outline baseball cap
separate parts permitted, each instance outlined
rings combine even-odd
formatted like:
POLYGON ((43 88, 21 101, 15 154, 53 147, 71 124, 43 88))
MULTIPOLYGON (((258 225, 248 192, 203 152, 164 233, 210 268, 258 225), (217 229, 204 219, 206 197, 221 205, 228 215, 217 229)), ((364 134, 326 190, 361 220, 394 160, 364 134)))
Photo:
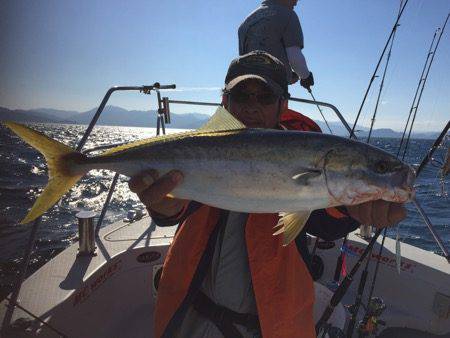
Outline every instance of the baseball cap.
POLYGON ((256 79, 266 84, 276 94, 288 99, 289 95, 288 90, 288 85, 285 66, 280 60, 268 53, 263 51, 252 51, 231 61, 225 80, 225 90, 229 91, 239 83, 245 80, 252 79, 256 79))

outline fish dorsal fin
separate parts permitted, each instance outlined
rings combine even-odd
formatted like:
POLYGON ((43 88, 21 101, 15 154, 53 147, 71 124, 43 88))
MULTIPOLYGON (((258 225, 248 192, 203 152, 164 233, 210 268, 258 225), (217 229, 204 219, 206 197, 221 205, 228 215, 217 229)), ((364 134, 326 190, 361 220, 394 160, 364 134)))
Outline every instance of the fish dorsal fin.
POLYGON ((194 132, 191 131, 173 134, 163 135, 136 141, 118 146, 108 150, 99 155, 103 157, 117 153, 121 151, 125 151, 130 149, 157 143, 158 142, 171 141, 180 138, 186 137, 203 133, 219 131, 238 130, 246 129, 246 126, 229 113, 223 106, 219 106, 214 114, 204 125, 194 132))
POLYGON ((219 106, 214 114, 203 126, 198 129, 198 131, 205 132, 221 131, 230 130, 239 130, 247 128, 243 123, 238 120, 223 107, 219 106))
POLYGON ((289 243, 295 239, 304 227, 311 213, 311 210, 301 210, 303 211, 298 211, 294 213, 280 213, 280 218, 278 223, 274 228, 279 228, 273 235, 283 234, 284 238, 283 239, 283 246, 287 246, 289 243))

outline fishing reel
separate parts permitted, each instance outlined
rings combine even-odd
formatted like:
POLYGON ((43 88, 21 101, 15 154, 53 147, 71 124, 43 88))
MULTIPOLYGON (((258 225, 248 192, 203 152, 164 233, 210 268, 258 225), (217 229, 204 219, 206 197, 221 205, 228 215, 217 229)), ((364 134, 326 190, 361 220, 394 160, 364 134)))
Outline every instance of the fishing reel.
POLYGON ((367 306, 366 313, 363 320, 359 321, 358 330, 360 337, 364 337, 376 334, 380 325, 385 326, 386 324, 384 321, 379 319, 382 314, 386 308, 386 306, 384 302, 381 298, 377 297, 372 297, 367 306))

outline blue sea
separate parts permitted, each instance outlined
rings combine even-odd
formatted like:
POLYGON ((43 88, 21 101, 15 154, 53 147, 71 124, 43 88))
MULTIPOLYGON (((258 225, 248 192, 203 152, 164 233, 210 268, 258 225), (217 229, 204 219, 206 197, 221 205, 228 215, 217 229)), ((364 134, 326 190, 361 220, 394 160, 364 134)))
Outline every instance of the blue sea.
MULTIPOLYGON (((0 300, 11 290, 21 264, 32 224, 20 225, 19 221, 23 218, 47 182, 46 168, 43 156, 27 145, 0 124, 0 300)), ((43 216, 40 224, 35 248, 29 269, 30 274, 77 239, 77 225, 75 214, 80 210, 88 209, 100 213, 114 173, 104 170, 96 170, 89 173, 54 207, 43 216)), ((450 250, 450 198, 448 194, 450 187, 449 176, 443 182, 440 178, 438 161, 443 159, 445 149, 439 148, 433 157, 437 160, 435 165, 429 164, 416 182, 417 197, 446 245, 450 250)), ((94 129, 84 149, 115 143, 127 142, 155 135, 155 128, 118 127, 114 126, 99 126, 94 129)), ((412 204, 408 204, 408 218, 401 223, 401 238, 405 242, 437 253, 441 253, 431 234, 412 204)), ((145 209, 136 196, 128 190, 126 177, 121 176, 109 207, 103 226, 124 218, 130 209, 145 209)), ((80 139, 87 126, 81 125, 44 124, 34 124, 31 126, 64 143, 74 147, 80 139)), ((434 141, 412 139, 405 162, 414 165, 418 165, 434 141)), ((373 138, 372 144, 396 155, 400 139, 373 138)), ((395 237, 396 231, 390 230, 388 236, 395 237)), ((176 132, 180 130, 171 129, 167 132, 176 132)))

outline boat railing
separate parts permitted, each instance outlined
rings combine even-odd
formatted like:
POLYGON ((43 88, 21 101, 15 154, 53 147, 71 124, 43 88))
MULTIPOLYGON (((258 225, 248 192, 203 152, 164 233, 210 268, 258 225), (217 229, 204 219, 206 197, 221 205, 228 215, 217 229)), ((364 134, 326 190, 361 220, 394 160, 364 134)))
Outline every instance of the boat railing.
MULTIPOLYGON (((356 135, 353 133, 351 128, 337 107, 329 103, 318 101, 300 98, 290 97, 289 100, 290 101, 308 104, 330 108, 334 112, 348 132, 351 137, 356 139, 356 135)), ((205 102, 193 101, 171 100, 167 97, 163 97, 159 102, 163 106, 163 110, 168 112, 169 117, 170 114, 169 104, 177 104, 192 105, 213 106, 217 106, 221 103, 205 102)))

